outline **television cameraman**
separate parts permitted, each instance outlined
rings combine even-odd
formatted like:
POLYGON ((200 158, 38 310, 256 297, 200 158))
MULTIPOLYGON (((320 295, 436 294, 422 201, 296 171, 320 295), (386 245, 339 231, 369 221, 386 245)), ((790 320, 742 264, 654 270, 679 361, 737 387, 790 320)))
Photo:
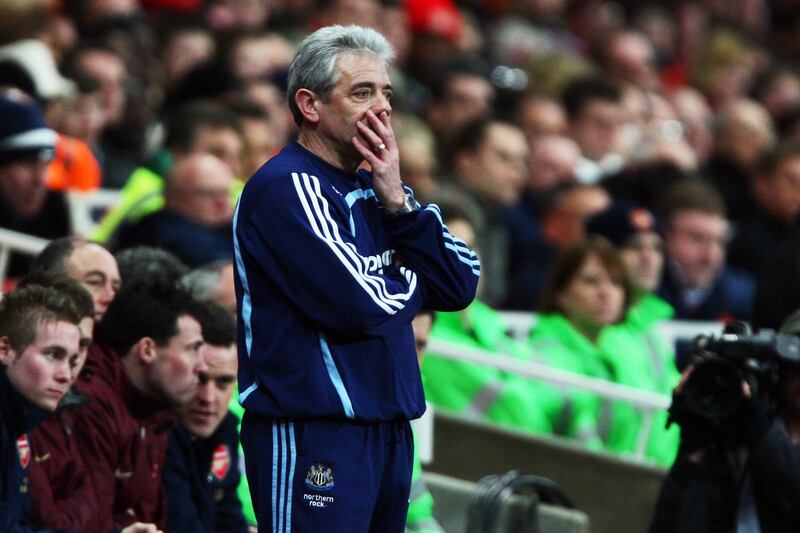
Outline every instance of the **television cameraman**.
MULTIPOLYGON (((773 386, 751 388, 745 380, 741 381, 742 401, 732 414, 722 417, 705 417, 695 412, 687 387, 691 373, 700 366, 689 365, 674 393, 669 415, 681 428, 681 443, 678 455, 663 484, 650 529, 651 533, 681 532, 728 533, 764 533, 800 531, 800 366, 782 357, 776 361, 777 375, 773 386)), ((780 333, 800 337, 800 308, 781 325, 780 333)))

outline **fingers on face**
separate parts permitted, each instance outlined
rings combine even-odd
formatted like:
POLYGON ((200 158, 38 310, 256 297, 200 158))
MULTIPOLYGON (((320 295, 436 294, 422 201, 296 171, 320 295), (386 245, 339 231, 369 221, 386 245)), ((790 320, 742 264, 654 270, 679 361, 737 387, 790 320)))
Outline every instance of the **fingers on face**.
POLYGON ((357 137, 353 137, 352 142, 355 147, 364 159, 374 167, 375 163, 379 162, 380 160, 370 148, 362 140, 357 137))
POLYGON ((367 143, 375 147, 379 145, 384 143, 381 137, 372 129, 362 121, 358 121, 357 125, 359 132, 367 143))

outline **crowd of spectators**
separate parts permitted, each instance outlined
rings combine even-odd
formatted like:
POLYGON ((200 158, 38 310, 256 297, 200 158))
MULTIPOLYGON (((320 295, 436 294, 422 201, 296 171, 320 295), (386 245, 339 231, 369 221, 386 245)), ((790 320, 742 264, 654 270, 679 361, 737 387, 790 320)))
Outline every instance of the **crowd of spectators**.
MULTIPOLYGON (((232 221, 237 198, 251 174, 295 136, 296 125, 285 94, 287 70, 296 44, 312 30, 331 24, 372 26, 394 45, 392 117, 404 179, 420 201, 438 203, 449 229, 480 253, 482 277, 477 300, 461 313, 437 313, 430 336, 665 394, 676 384, 674 352, 653 329, 659 319, 743 320, 774 329, 800 304, 800 48, 800 8, 785 0, 606 1, 602 0, 8 0, 0 3, 0 227, 53 241, 38 257, 12 254, 6 274, 13 280, 0 312, 0 395, 48 413, 45 421, 16 419, 3 399, 1 461, 7 461, 6 446, 15 443, 19 460, 4 466, 14 498, 32 497, 31 525, 56 529, 144 531, 246 529, 249 509, 230 511, 231 492, 240 489, 235 424, 225 405, 236 403, 229 317, 234 313, 232 221), (96 216, 93 232, 79 236, 72 226, 70 195, 99 189, 118 190, 118 201, 96 216), (527 341, 512 340, 497 310, 538 311, 540 320, 527 341), (53 384, 33 386, 29 352, 46 360, 53 384), (185 500, 164 499, 161 470, 171 491, 185 500)), ((428 400, 440 407, 523 430, 575 438, 592 448, 632 454, 642 416, 627 406, 534 382, 513 374, 431 355, 421 364, 428 400)), ((665 466, 673 459, 678 439, 657 420, 645 455, 665 466)), ((0 529, 21 518, 0 506, 0 529)))

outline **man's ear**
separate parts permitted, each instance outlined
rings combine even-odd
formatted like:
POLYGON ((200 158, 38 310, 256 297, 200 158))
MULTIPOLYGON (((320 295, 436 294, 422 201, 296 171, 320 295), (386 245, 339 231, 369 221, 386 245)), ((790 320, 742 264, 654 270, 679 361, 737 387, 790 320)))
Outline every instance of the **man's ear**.
POLYGON ((297 106, 304 118, 304 120, 310 123, 315 124, 319 122, 319 117, 318 106, 320 102, 319 96, 315 93, 307 89, 299 89, 295 94, 294 98, 297 106))
POLYGON ((137 360, 138 360, 145 366, 149 366, 153 364, 157 358, 156 343, 151 337, 144 337, 138 341, 134 347, 134 354, 137 360))
POLYGON ((2 336, 0 339, 0 365, 6 366, 6 367, 10 366, 16 357, 16 352, 12 347, 8 336, 2 336))

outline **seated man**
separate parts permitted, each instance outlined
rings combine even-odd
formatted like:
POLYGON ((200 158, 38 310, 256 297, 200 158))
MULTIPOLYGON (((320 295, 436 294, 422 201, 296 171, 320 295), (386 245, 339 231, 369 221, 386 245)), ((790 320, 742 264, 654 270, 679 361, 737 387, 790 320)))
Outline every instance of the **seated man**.
POLYGON ((75 438, 85 462, 90 469, 90 476, 98 501, 96 529, 123 527, 137 520, 152 522, 162 527, 166 521, 166 500, 161 477, 169 434, 173 421, 170 411, 189 401, 195 392, 199 375, 207 370, 200 351, 203 342, 200 325, 196 317, 200 313, 197 302, 174 286, 159 286, 133 283, 126 284, 113 301, 96 331, 96 343, 91 346, 86 365, 76 384, 77 390, 89 398, 87 405, 75 411, 75 438))
POLYGON ((116 247, 122 249, 138 245, 144 245, 164 248, 173 253, 190 267, 197 267, 216 260, 232 258, 232 208, 228 199, 235 178, 229 167, 214 155, 196 153, 179 159, 166 181, 164 192, 164 209, 148 215, 134 224, 120 228, 116 247))
POLYGON ((227 409, 235 386, 238 366, 235 323, 232 316, 214 302, 206 302, 207 312, 201 321, 205 343, 201 349, 207 368, 199 377, 200 382, 191 401, 181 406, 178 411, 180 426, 171 433, 165 467, 164 478, 168 504, 168 530, 178 532, 208 533, 217 532, 248 532, 237 490, 241 477, 238 444, 238 419, 227 409))
POLYGON ((53 413, 70 387, 72 368, 78 356, 80 334, 77 326, 80 320, 78 312, 70 299, 54 290, 36 286, 22 289, 6 295, 0 307, 0 360, 3 370, 0 374, 0 458, 0 478, 4 483, 0 505, 0 531, 24 531, 23 527, 29 524, 26 514, 29 509, 28 479, 31 456, 29 433, 42 418, 44 413, 53 413))
MULTIPOLYGON (((30 286, 7 294, 0 306, 0 429, 0 477, 3 481, 0 493, 0 530, 17 533, 31 533, 29 510, 29 468, 39 456, 32 453, 28 434, 45 413, 54 413, 68 391, 79 354, 80 335, 78 325, 80 317, 70 297, 52 288, 30 286)), ((121 533, 157 533, 157 529, 151 524, 133 523, 121 533)))
POLYGON ((117 262, 114 257, 101 245, 87 241, 80 237, 63 237, 52 241, 33 259, 29 274, 35 276, 42 274, 51 275, 66 275, 78 282, 91 294, 94 304, 95 320, 100 321, 119 288, 121 283, 117 262))
MULTIPOLYGON (((70 388, 60 402, 56 411, 48 416, 46 420, 32 431, 30 445, 31 451, 36 459, 30 465, 30 486, 32 521, 37 527, 42 527, 74 530, 81 529, 92 530, 95 511, 95 501, 89 481, 88 472, 72 435, 74 427, 73 411, 86 404, 86 398, 70 388), (56 455, 49 453, 54 449, 61 451, 56 455)), ((79 324, 80 340, 78 357, 71 369, 70 386, 74 382, 83 367, 93 335, 94 323, 94 306, 90 294, 77 282, 68 277, 44 274, 24 277, 19 287, 36 286, 49 287, 70 299, 81 319, 79 324)))

